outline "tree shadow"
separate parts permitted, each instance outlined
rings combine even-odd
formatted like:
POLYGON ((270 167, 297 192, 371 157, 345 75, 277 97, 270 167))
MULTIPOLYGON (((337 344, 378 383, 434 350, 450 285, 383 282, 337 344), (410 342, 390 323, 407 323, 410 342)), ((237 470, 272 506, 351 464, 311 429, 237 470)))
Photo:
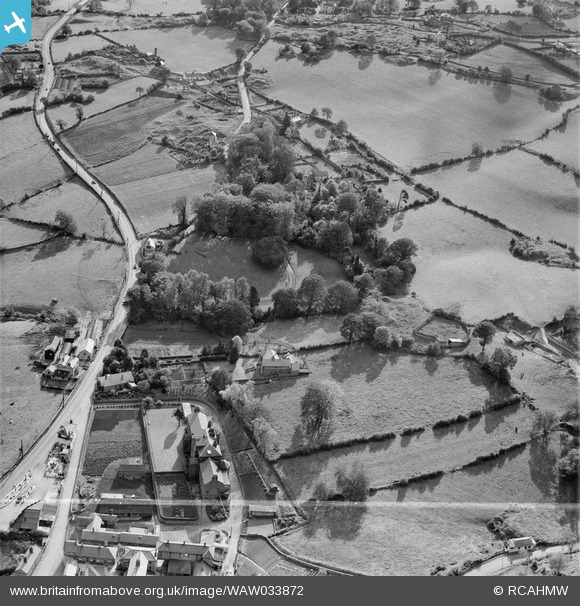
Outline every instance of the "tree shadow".
POLYGON ((471 159, 468 164, 468 172, 476 172, 480 169, 482 162, 483 158, 480 156, 481 157, 476 157, 471 159))
POLYGON ((36 248, 36 252, 32 259, 34 261, 39 261, 53 257, 66 250, 75 242, 75 239, 70 237, 62 236, 53 239, 47 242, 42 243, 36 248))
POLYGON ((556 487, 556 473, 555 468, 558 458, 558 452, 550 447, 550 440, 545 440, 542 438, 533 438, 530 444, 530 456, 529 460, 530 478, 541 492, 546 496, 552 496, 556 487))
POLYGON ((490 434, 492 433, 510 416, 517 413, 519 406, 514 404, 513 406, 508 406, 499 410, 489 412, 484 414, 485 426, 485 433, 490 434))
POLYGON ((496 102, 500 104, 504 104, 508 102, 511 97, 512 91, 512 86, 506 83, 499 83, 495 82, 493 89, 493 96, 496 102))
POLYGON ((330 374, 333 379, 339 382, 343 382, 355 374, 365 374, 365 381, 371 382, 377 379, 381 374, 390 356, 386 354, 363 355, 368 352, 367 346, 354 344, 349 348, 341 351, 330 358, 331 362, 331 370, 330 374))
POLYGON ((402 502, 408 497, 412 497, 413 493, 423 494, 426 492, 433 492, 442 480, 443 476, 438 476, 438 477, 420 481, 419 482, 415 482, 409 486, 401 487, 397 489, 397 494, 396 498, 397 502, 402 502))
POLYGON ((434 374, 437 370, 439 366, 439 364, 438 360, 434 357, 429 356, 425 358, 425 364, 424 362, 425 369, 429 375, 429 376, 433 376, 434 374))

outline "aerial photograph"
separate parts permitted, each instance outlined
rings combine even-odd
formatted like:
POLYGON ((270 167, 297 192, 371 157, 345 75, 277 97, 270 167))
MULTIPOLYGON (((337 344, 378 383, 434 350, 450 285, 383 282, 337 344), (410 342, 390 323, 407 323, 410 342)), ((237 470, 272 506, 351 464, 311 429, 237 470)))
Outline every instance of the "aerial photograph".
POLYGON ((579 507, 580 237, 580 2, 573 0, 1 0, 0 14, 0 220, 0 576, 105 577, 520 576, 546 583, 548 577, 580 577, 579 507))

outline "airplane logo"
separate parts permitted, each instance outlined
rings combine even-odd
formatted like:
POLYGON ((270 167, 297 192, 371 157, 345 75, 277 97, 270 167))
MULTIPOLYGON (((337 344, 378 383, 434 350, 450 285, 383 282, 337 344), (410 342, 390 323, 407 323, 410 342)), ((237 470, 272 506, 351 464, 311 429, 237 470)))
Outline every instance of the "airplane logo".
POLYGON ((26 30, 23 25, 25 21, 26 20, 22 18, 19 18, 15 12, 12 12, 12 16, 15 20, 13 24, 9 25, 11 26, 5 25, 4 27, 7 33, 10 33, 10 29, 11 30, 15 27, 19 27, 24 34, 26 34, 26 30))

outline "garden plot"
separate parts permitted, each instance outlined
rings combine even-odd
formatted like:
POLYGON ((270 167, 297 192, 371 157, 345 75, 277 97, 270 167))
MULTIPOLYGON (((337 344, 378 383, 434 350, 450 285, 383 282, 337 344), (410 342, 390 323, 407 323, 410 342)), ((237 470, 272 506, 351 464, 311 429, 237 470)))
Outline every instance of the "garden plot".
POLYGON ((179 107, 181 103, 171 98, 151 95, 82 122, 81 124, 65 133, 64 137, 69 145, 92 166, 102 164, 116 160, 135 151, 147 141, 147 125, 156 118, 179 107))
MULTIPOLYGON (((494 386, 494 381, 473 362, 451 358, 435 359, 395 353, 378 353, 365 345, 327 349, 326 351, 304 355, 312 377, 319 381, 329 380, 337 382, 343 393, 336 405, 330 428, 321 439, 325 442, 337 442, 391 432, 399 432, 406 427, 420 427, 429 428, 438 420, 453 418, 460 414, 468 415, 471 410, 481 410, 510 398, 509 390, 494 386)), ((271 416, 271 422, 279 437, 281 452, 291 452, 309 444, 313 443, 303 428, 300 410, 300 402, 309 382, 306 377, 275 381, 271 384, 259 384, 255 386, 256 397, 271 416)))
POLYGON ((467 207, 499 220, 510 228, 520 231, 532 238, 539 236, 544 240, 554 239, 575 246, 579 236, 578 221, 580 215, 579 194, 580 182, 576 181, 572 174, 563 174, 558 168, 548 164, 537 157, 520 150, 515 150, 505 154, 498 154, 492 157, 469 161, 421 174, 419 178, 458 205, 467 207))
POLYGON ((104 205, 79 179, 75 179, 53 188, 44 191, 19 203, 14 204, 4 210, 2 214, 7 217, 49 224, 53 224, 57 210, 62 210, 72 215, 79 234, 86 234, 93 237, 102 237, 122 242, 104 205))
POLYGON ((357 57, 345 52, 336 52, 318 64, 305 66, 300 59, 276 60, 280 44, 269 42, 252 60, 253 67, 267 69, 274 79, 274 85, 264 93, 308 113, 315 107, 319 108, 331 105, 334 121, 345 118, 351 132, 365 140, 372 148, 394 162, 410 167, 469 154, 473 141, 480 141, 485 148, 496 148, 506 141, 513 139, 530 140, 558 122, 558 112, 570 106, 571 102, 560 105, 539 103, 537 91, 513 85, 487 82, 469 82, 454 74, 422 66, 399 66, 388 63, 376 55, 365 70, 358 69, 357 57))
POLYGON ((146 444, 139 409, 132 409, 128 410, 96 410, 91 427, 83 465, 83 475, 92 476, 100 476, 113 461, 130 457, 139 457, 144 459, 146 455, 146 444))
POLYGON ((448 308, 459 303, 464 321, 474 323, 489 318, 495 318, 511 312, 532 324, 543 324, 554 316, 561 317, 567 305, 578 303, 576 274, 572 270, 544 266, 534 262, 526 262, 513 257, 509 252, 510 233, 441 202, 402 213, 400 221, 391 219, 379 232, 389 240, 408 237, 418 244, 418 252, 414 260, 418 270, 410 287, 432 308, 448 308))
POLYGON ((111 45, 111 42, 97 35, 85 35, 81 36, 73 36, 62 39, 54 39, 51 46, 51 53, 55 63, 60 63, 65 61, 70 52, 73 55, 85 51, 94 51, 99 50, 107 46, 111 45))
POLYGON ((159 2, 159 0, 102 0, 103 10, 114 12, 122 12, 126 14, 133 15, 150 14, 155 15, 159 14, 170 15, 181 13, 194 14, 205 10, 209 3, 207 0, 167 0, 163 2, 159 2))
POLYGON ((0 218, 0 246, 2 250, 8 250, 24 246, 41 242, 45 240, 55 233, 49 229, 27 225, 4 218, 0 218))
POLYGON ((565 124, 558 128, 551 131, 547 137, 541 140, 535 141, 527 147, 540 153, 550 155, 555 159, 568 165, 573 167, 580 168, 580 146, 578 142, 578 134, 580 127, 580 112, 576 112, 570 116, 565 124))
POLYGON ((220 178, 221 168, 217 164, 202 168, 185 169, 125 183, 113 187, 113 190, 126 209, 138 232, 144 234, 175 223, 177 219, 171 207, 179 196, 192 196, 201 195, 211 190, 213 184, 220 178))
POLYGON ((156 47, 159 55, 166 62, 166 66, 175 72, 207 72, 234 63, 236 59, 235 54, 236 49, 240 48, 247 49, 252 43, 238 39, 233 31, 217 26, 203 28, 195 26, 180 27, 158 29, 134 30, 107 33, 107 37, 117 43, 127 45, 134 45, 142 52, 153 52, 156 47))
POLYGON ((24 442, 24 448, 28 449, 42 432, 54 414, 58 411, 62 396, 59 392, 40 390, 40 371, 33 371, 30 355, 46 340, 39 331, 35 331, 36 323, 32 321, 0 322, 0 338, 3 362, 0 368, 0 437, 2 441, 2 455, 0 459, 0 474, 6 472, 11 465, 16 462, 21 438, 24 442))
POLYGON ((0 115, 6 110, 18 107, 32 107, 35 94, 35 90, 29 90, 18 89, 14 91, 8 92, 0 99, 0 115))
POLYGON ((61 307, 74 307, 82 311, 91 311, 101 315, 111 311, 125 272, 123 248, 117 245, 66 238, 58 238, 21 251, 0 255, 0 272, 2 276, 2 290, 0 304, 4 306, 49 305, 52 299, 57 298, 61 307))
POLYGON ((191 269, 207 273, 211 279, 217 281, 225 276, 236 279, 245 276, 251 285, 256 287, 261 298, 261 304, 264 308, 270 305, 272 292, 281 288, 298 288, 303 279, 314 272, 324 276, 328 287, 345 277, 342 267, 334 260, 327 257, 319 252, 303 248, 293 244, 289 246, 289 262, 286 267, 273 270, 266 270, 251 260, 251 242, 247 240, 204 236, 194 233, 178 248, 179 256, 172 258, 168 267, 168 271, 185 273, 191 269))
POLYGON ((31 111, 23 114, 1 120, 2 137, 0 141, 0 182, 2 186, 0 192, 0 207, 20 200, 26 195, 33 195, 40 191, 63 181, 71 172, 58 158, 56 154, 45 141, 36 126, 31 111), (21 177, 26 174, 25 180, 21 177))
POLYGON ((87 104, 81 104, 73 102, 52 106, 48 109, 48 114, 53 123, 56 125, 58 120, 63 120, 68 126, 72 126, 78 122, 78 118, 76 115, 77 108, 81 106, 84 114, 84 119, 87 119, 94 115, 103 113, 110 110, 139 98, 148 87, 157 80, 146 77, 136 77, 116 84, 107 89, 99 89, 87 91, 96 99, 91 103, 87 104))
POLYGON ((504 45, 499 45, 466 58, 460 58, 460 62, 470 67, 489 67, 490 71, 499 72, 503 66, 509 66, 515 76, 525 78, 528 74, 532 80, 539 80, 549 83, 570 84, 575 81, 566 75, 556 67, 526 52, 504 45))

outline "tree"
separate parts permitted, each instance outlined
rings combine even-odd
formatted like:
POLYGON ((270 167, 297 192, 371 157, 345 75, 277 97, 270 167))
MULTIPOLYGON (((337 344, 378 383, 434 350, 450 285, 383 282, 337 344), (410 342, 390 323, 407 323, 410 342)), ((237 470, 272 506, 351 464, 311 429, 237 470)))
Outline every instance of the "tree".
POLYGON ((135 90, 136 93, 141 97, 144 92, 145 92, 143 87, 141 86, 137 86, 135 90))
POLYGON ((362 325, 361 321, 358 315, 353 313, 349 313, 344 319, 340 328, 341 336, 346 339, 349 345, 352 343, 353 339, 358 337, 361 331, 362 325))
POLYGON ((565 311, 563 318, 563 330, 564 334, 569 335, 575 336, 578 332, 580 328, 580 316, 578 310, 575 306, 571 305, 565 311))
POLYGON ((511 68, 507 66, 502 66, 499 71, 500 81, 504 83, 508 83, 512 82, 513 78, 513 72, 511 68))
POLYGON ((352 192, 344 192, 339 195, 337 201, 337 210, 340 212, 346 212, 350 216, 356 213, 359 208, 360 204, 359 199, 356 193, 352 192))
POLYGON ((62 119, 58 119, 57 118, 56 123, 62 133, 64 130, 67 125, 67 123, 62 119))
POLYGON ((77 230, 76 224, 72 215, 62 210, 58 210, 55 215, 55 224, 64 232, 70 235, 74 235, 77 230))
POLYGON ((563 553, 552 553, 549 558, 549 564, 551 568, 555 575, 560 575, 564 566, 565 560, 563 553))
POLYGON ((236 62, 240 65, 246 55, 246 52, 244 48, 236 48, 235 53, 236 58, 236 62))
POLYGON ((359 294, 357 289, 347 281, 342 280, 337 282, 328 289, 324 306, 326 311, 333 313, 347 314, 353 311, 357 306, 359 302, 359 294))
POLYGON ((228 335, 234 335, 243 334, 252 326, 253 322, 249 307, 237 299, 230 299, 225 301, 220 302, 217 306, 214 313, 213 322, 216 329, 228 335))
POLYGON ((369 494, 370 482, 363 468, 358 461, 352 465, 348 474, 342 467, 337 470, 336 475, 337 490, 347 501, 356 502, 365 502, 369 494))
POLYGON ((509 370, 514 368, 517 362, 517 357, 509 350, 505 348, 496 348, 491 357, 488 363, 489 370, 499 381, 505 384, 509 384, 511 379, 509 372, 509 370))
POLYGON ((494 336, 496 332, 495 326, 491 322, 487 321, 483 321, 476 325, 473 332, 473 336, 480 339, 480 343, 482 346, 482 352, 484 354, 485 346, 492 342, 494 336))
POLYGON ((332 115, 332 109, 328 107, 323 107, 322 110, 321 109, 323 115, 329 120, 331 119, 332 115))
POLYGON ((298 316, 298 304, 299 300, 297 290, 290 288, 288 289, 280 289, 274 292, 272 296, 273 304, 273 313, 276 318, 290 318, 298 316))
POLYGON ((311 274, 304 278, 298 290, 298 296, 300 308, 307 316, 322 311, 327 291, 324 278, 317 274, 311 274))
POLYGON ((558 424, 558 417, 551 411, 543 411, 537 411, 532 426, 531 433, 532 437, 540 437, 546 442, 550 432, 554 431, 558 424))
POLYGON ((79 106, 80 107, 77 107, 75 111, 78 122, 82 121, 84 117, 84 112, 83 108, 79 106))
POLYGON ((366 45, 372 50, 376 45, 378 41, 375 35, 373 34, 369 34, 366 39, 366 45))
POLYGON ((348 130, 348 126, 345 120, 341 119, 335 125, 333 129, 334 134, 338 137, 340 137, 344 135, 348 130))
POLYGON ((405 281, 405 274, 397 265, 392 265, 384 269, 377 269, 374 273, 374 279, 378 288, 384 295, 393 295, 397 290, 405 281))
POLYGON ((286 260, 288 253, 288 248, 286 242, 278 235, 273 237, 266 237, 259 240, 252 246, 252 259, 257 263, 263 266, 271 269, 276 268, 283 264, 286 260))
POLYGON ((322 381, 312 380, 307 386, 304 394, 301 400, 301 414, 303 423, 307 431, 313 436, 318 436, 325 425, 330 422, 336 402, 340 395, 340 391, 337 384, 332 381, 322 381))
POLYGON ((231 384, 224 390, 219 392, 222 399, 234 409, 239 412, 244 408, 250 406, 254 403, 254 385, 253 381, 248 381, 247 383, 243 384, 236 382, 231 384))
POLYGON ((560 478, 566 481, 572 481, 579 477, 579 452, 578 448, 573 448, 564 456, 559 459, 557 465, 560 478))
POLYGON ((185 415, 182 406, 177 406, 179 407, 176 407, 173 413, 173 416, 176 417, 177 421, 178 427, 181 425, 181 421, 185 418, 185 415))
POLYGON ((230 384, 231 380, 230 373, 221 367, 218 367, 213 369, 209 382, 210 386, 218 393, 226 389, 230 384))
POLYGON ((278 442, 278 435, 267 420, 260 416, 257 416, 251 423, 252 433, 256 441, 259 450, 266 455, 270 451, 276 451, 279 449, 278 442))
POLYGON ((310 113, 310 116, 313 118, 317 118, 319 115, 319 113, 317 109, 315 108, 313 108, 310 113))
POLYGON ((178 222, 182 229, 186 229, 188 225, 189 219, 189 203, 187 197, 183 195, 178 196, 172 206, 173 212, 177 216, 178 222))
POLYGON ((347 222, 333 220, 324 222, 318 234, 318 246, 328 253, 332 256, 339 259, 343 256, 345 248, 353 246, 353 233, 347 222))
POLYGON ((477 141, 472 144, 472 149, 471 151, 472 155, 477 156, 481 155, 483 152, 483 148, 482 144, 478 141, 477 141))
POLYGON ((259 305, 260 301, 260 297, 258 291, 255 286, 251 286, 250 289, 250 297, 249 304, 251 309, 255 308, 259 305))
POLYGON ((378 326, 375 331, 373 341, 375 345, 383 349, 387 349, 391 346, 392 338, 389 328, 386 326, 378 326))

